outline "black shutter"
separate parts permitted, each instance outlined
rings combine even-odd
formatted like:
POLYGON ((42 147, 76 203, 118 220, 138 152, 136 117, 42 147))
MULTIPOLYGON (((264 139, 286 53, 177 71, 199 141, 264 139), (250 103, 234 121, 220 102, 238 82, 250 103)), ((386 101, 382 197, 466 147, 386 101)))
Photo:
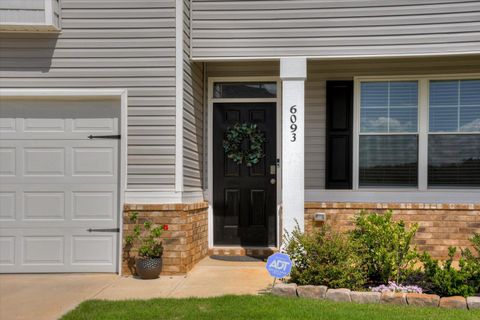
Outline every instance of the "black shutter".
POLYGON ((327 81, 326 92, 326 189, 352 189, 352 166, 353 134, 353 81, 327 81))

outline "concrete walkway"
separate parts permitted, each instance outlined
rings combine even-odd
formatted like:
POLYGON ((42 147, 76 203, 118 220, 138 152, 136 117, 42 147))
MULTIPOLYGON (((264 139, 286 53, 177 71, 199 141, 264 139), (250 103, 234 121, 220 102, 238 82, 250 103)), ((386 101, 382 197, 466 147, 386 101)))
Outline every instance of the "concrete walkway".
POLYGON ((145 299, 161 297, 208 297, 229 294, 258 294, 263 292, 272 284, 272 278, 266 273, 264 262, 232 262, 220 261, 207 258, 201 261, 187 276, 163 276, 155 280, 142 280, 131 277, 122 277, 112 274, 32 274, 0 275, 0 320, 21 319, 57 319, 66 312, 74 308, 84 300, 93 299, 119 300, 128 299, 145 299))

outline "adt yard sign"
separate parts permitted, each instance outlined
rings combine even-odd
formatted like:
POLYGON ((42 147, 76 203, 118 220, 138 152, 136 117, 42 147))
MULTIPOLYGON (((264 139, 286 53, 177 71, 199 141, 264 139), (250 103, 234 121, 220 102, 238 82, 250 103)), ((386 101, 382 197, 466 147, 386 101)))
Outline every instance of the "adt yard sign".
POLYGON ((266 268, 269 273, 272 277, 279 278, 283 278, 289 275, 292 267, 292 262, 290 258, 287 254, 279 253, 275 253, 269 257, 267 261, 266 268))

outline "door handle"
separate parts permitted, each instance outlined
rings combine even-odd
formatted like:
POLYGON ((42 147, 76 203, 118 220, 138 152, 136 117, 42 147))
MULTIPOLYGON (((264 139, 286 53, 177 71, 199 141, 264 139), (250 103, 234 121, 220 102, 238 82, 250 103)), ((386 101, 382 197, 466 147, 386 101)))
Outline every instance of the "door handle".
POLYGON ((276 173, 276 165, 270 165, 270 175, 275 175, 276 173))
POLYGON ((92 139, 121 139, 121 135, 89 135, 87 138, 91 140, 92 139))
POLYGON ((90 228, 86 230, 89 232, 120 232, 120 229, 118 228, 112 228, 98 229, 94 229, 90 228))
POLYGON ((276 180, 277 179, 273 178, 270 180, 270 184, 275 185, 276 184, 276 180))

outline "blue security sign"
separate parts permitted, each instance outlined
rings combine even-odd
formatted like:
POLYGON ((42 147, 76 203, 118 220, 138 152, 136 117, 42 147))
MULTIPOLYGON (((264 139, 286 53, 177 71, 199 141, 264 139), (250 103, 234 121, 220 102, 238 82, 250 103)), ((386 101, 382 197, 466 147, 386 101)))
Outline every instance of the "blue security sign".
POLYGON ((269 273, 272 277, 279 278, 283 278, 289 275, 292 267, 292 262, 290 258, 287 254, 279 253, 275 253, 269 257, 267 261, 266 268, 269 273))

